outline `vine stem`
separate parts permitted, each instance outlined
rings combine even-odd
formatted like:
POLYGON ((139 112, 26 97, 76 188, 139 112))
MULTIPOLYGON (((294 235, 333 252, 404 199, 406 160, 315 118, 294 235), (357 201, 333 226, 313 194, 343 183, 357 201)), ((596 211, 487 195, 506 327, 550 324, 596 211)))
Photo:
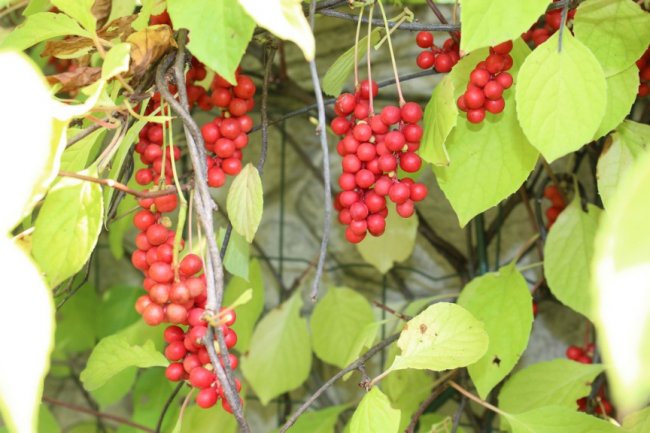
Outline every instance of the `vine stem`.
POLYGON ((358 369, 376 354, 394 342, 399 338, 400 333, 396 333, 372 347, 364 354, 333 376, 306 400, 290 418, 284 424, 279 431, 279 433, 285 433, 297 420, 318 398, 322 394, 333 385, 337 381, 348 373, 358 369))
MULTIPOLYGON (((395 58, 390 31, 387 31, 387 38, 390 56, 391 58, 392 66, 395 78, 395 82, 398 94, 399 102, 399 106, 402 107, 406 102, 403 96, 401 85, 399 79, 399 75, 395 58)), ((383 4, 381 0, 377 0, 386 29, 389 29, 387 17, 385 11, 383 4)))
POLYGON ((359 17, 357 24, 355 39, 354 52, 354 88, 356 92, 359 86, 359 73, 358 68, 359 64, 358 53, 358 48, 360 37, 360 33, 362 21, 361 19, 365 8, 363 5, 360 10, 359 17))
POLYGON ((441 385, 445 384, 456 375, 458 370, 453 370, 438 379, 432 386, 433 391, 429 397, 422 402, 411 418, 410 422, 404 431, 404 433, 413 433, 420 418, 425 412, 428 407, 442 394, 446 388, 441 385))
POLYGON ((369 19, 368 23, 367 46, 367 65, 368 77, 369 97, 369 101, 370 117, 374 114, 373 88, 372 83, 372 78, 371 55, 371 40, 372 18, 374 10, 374 2, 370 7, 368 15, 369 19))
MULTIPOLYGON (((112 179, 97 178, 95 177, 84 175, 75 172, 59 171, 57 176, 62 177, 72 178, 102 185, 113 188, 138 198, 155 198, 178 193, 178 187, 174 186, 170 186, 163 190, 145 192, 132 189, 121 183, 112 179)), ((180 185, 180 189, 187 189, 189 185, 180 185)))
POLYGON ((468 391, 452 380, 451 379, 448 383, 451 387, 455 389, 461 394, 471 400, 496 413, 502 416, 506 416, 505 412, 501 411, 500 409, 484 400, 481 399, 468 391))
MULTIPOLYGON (((311 59, 309 63, 310 72, 314 89, 318 110, 318 126, 316 131, 319 136, 323 160, 324 203, 323 230, 316 272, 312 286, 311 293, 311 299, 315 302, 320 285, 320 281, 323 273, 330 233, 332 214, 332 203, 331 180, 329 161, 329 148, 327 138, 325 106, 319 78, 315 60, 311 59)), ((312 1, 310 8, 310 23, 313 31, 316 6, 317 1, 312 1)))
MULTIPOLYGON (((210 194, 207 184, 207 169, 205 159, 204 143, 201 131, 189 112, 185 85, 184 66, 185 45, 187 37, 187 30, 180 29, 178 39, 178 52, 172 52, 161 61, 156 72, 156 86, 161 95, 182 120, 187 144, 196 179, 194 204, 197 217, 206 237, 207 253, 205 270, 207 286, 206 317, 214 317, 220 308, 223 297, 224 283, 223 266, 214 230, 212 213, 216 206, 210 194), (177 101, 168 90, 166 74, 175 59, 174 73, 181 102, 177 101)), ((204 339, 204 343, 209 353, 216 374, 223 387, 226 400, 230 405, 242 433, 250 433, 250 428, 243 414, 242 404, 234 386, 227 348, 224 341, 222 332, 217 327, 216 334, 221 354, 224 359, 225 368, 220 363, 214 347, 215 329, 210 325, 204 339)))
POLYGON ((132 427, 139 430, 149 433, 156 433, 156 431, 146 426, 134 422, 128 419, 118 416, 93 410, 88 408, 52 398, 51 397, 43 396, 42 401, 46 403, 65 408, 76 412, 83 413, 115 422, 116 423, 132 427))
POLYGON ((162 425, 166 414, 172 403, 186 382, 180 382, 174 389, 165 403, 162 410, 157 422, 155 430, 155 433, 161 433, 162 425))

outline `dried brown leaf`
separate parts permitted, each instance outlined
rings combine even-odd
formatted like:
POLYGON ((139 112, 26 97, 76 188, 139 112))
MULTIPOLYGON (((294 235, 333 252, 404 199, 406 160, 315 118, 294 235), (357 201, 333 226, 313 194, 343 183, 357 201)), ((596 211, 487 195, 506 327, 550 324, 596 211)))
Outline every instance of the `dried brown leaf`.
POLYGON ((62 40, 55 40, 46 42, 45 48, 40 56, 47 57, 51 56, 59 58, 73 58, 77 54, 81 55, 87 53, 88 49, 94 46, 92 39, 76 36, 72 36, 62 40))
POLYGON ((112 0, 95 0, 93 5, 91 11, 93 15, 96 19, 98 28, 104 25, 108 19, 110 15, 112 7, 112 0))
POLYGON ((112 21, 98 31, 99 38, 108 39, 112 39, 119 36, 123 43, 134 31, 130 25, 137 19, 138 15, 131 15, 129 16, 120 17, 112 21))
POLYGON ((131 43, 131 61, 129 73, 139 76, 145 73, 150 66, 156 62, 171 48, 177 46, 173 37, 173 32, 169 25, 161 25, 151 26, 132 34, 127 38, 127 42, 131 43))
POLYGON ((63 86, 60 91, 64 92, 84 87, 97 81, 101 76, 101 68, 97 67, 93 67, 79 66, 74 71, 61 73, 52 75, 46 77, 48 82, 53 85, 59 83, 63 86))

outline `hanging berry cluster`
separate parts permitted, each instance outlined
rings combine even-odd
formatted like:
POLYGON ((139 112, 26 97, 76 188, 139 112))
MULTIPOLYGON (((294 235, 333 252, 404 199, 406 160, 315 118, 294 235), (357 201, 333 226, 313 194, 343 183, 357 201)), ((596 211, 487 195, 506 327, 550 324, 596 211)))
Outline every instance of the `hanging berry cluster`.
POLYGON ((512 86, 514 77, 507 71, 512 67, 513 61, 510 55, 513 45, 512 41, 508 41, 490 48, 490 53, 484 61, 479 62, 471 73, 466 91, 458 98, 457 103, 459 109, 467 114, 467 120, 472 123, 480 123, 485 119, 486 111, 497 115, 505 109, 504 91, 512 86))
POLYGON ((416 44, 421 48, 426 49, 417 56, 416 62, 419 68, 424 69, 428 69, 432 68, 440 73, 445 73, 450 72, 460 59, 459 48, 459 43, 456 41, 460 39, 460 33, 456 33, 450 38, 444 41, 442 47, 439 47, 434 44, 434 37, 432 33, 422 31, 417 34, 416 39, 416 44))
MULTIPOLYGON (((595 346, 592 342, 582 347, 573 345, 568 347, 566 351, 566 357, 571 360, 585 364, 592 364, 595 353, 595 346)), ((598 391, 596 398, 596 404, 593 411, 597 414, 605 414, 610 416, 614 413, 614 408, 610 401, 607 399, 605 391, 605 384, 603 383, 598 391)), ((588 401, 589 397, 585 396, 577 400, 578 410, 582 412, 586 412, 588 408, 588 401)))
MULTIPOLYGON (((526 32, 522 34, 522 38, 527 42, 531 44, 535 47, 540 45, 550 38, 552 35, 560 29, 562 20, 562 9, 560 8, 546 12, 543 19, 536 23, 526 32)), ((574 18, 576 11, 575 7, 568 10, 567 21, 567 25, 571 26, 571 23, 574 18)), ((560 0, 553 0, 554 4, 560 0)))
POLYGON ((335 206, 339 213, 338 221, 347 226, 345 236, 350 243, 360 243, 369 232, 372 236, 380 236, 385 230, 388 210, 386 196, 396 205, 397 213, 406 219, 414 213, 414 203, 424 199, 427 194, 427 187, 407 177, 399 178, 397 171, 398 167, 410 174, 420 169, 423 160, 414 152, 419 148, 423 130, 418 123, 422 118, 422 109, 416 102, 405 103, 401 108, 391 105, 383 108, 380 115, 375 115, 371 112, 369 99, 378 95, 377 83, 364 80, 355 94, 345 93, 338 97, 335 106, 336 118, 330 123, 335 134, 344 136, 337 145, 337 151, 342 157, 342 173, 338 181, 342 191, 336 196, 335 206))
POLYGON ((650 45, 643 55, 636 63, 637 67, 639 68, 639 72, 640 84, 638 90, 638 97, 644 97, 650 95, 650 45))
POLYGON ((557 186, 553 185, 550 185, 545 188, 544 193, 545 198, 550 201, 551 206, 545 212, 547 220, 547 229, 550 229, 557 219, 562 211, 566 208, 566 204, 557 186))
POLYGON ((211 84, 211 104, 221 109, 221 114, 217 116, 210 122, 203 125, 201 130, 205 143, 206 150, 210 153, 207 159, 208 173, 207 178, 209 187, 220 187, 226 183, 226 175, 235 176, 242 170, 242 150, 248 145, 248 134, 253 126, 253 120, 247 113, 253 110, 255 104, 253 98, 257 89, 251 78, 237 71, 236 76, 236 85, 232 85, 217 74, 211 84))

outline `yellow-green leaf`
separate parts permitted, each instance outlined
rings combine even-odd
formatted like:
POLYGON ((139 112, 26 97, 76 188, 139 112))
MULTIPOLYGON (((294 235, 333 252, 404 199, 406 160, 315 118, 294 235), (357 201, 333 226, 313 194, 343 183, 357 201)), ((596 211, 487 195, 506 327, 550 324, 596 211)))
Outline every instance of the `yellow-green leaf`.
POLYGON ((354 413, 350 422, 350 433, 397 433, 401 415, 399 410, 392 408, 388 397, 382 393, 378 387, 373 387, 362 399, 354 413))
POLYGON ((227 209, 229 217, 234 229, 245 238, 247 242, 251 243, 261 221, 263 210, 263 190, 260 176, 256 168, 249 162, 235 178, 229 190, 227 198, 227 209))

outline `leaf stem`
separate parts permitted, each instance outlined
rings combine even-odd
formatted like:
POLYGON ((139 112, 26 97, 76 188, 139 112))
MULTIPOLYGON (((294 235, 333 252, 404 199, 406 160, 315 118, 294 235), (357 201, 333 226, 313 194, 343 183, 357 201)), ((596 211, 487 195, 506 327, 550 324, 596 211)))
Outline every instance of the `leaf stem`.
POLYGON ((359 64, 358 53, 359 49, 358 48, 360 37, 360 33, 363 13, 365 8, 365 5, 361 7, 358 20, 355 38, 354 53, 354 88, 356 92, 359 86, 359 73, 358 69, 359 64))
POLYGON ((448 382, 451 387, 455 389, 461 394, 473 401, 490 410, 502 416, 507 414, 495 406, 481 399, 468 391, 462 387, 452 380, 448 382))
POLYGON ((369 102, 370 116, 374 115, 373 93, 372 78, 371 55, 371 40, 372 18, 374 10, 374 2, 370 7, 368 15, 369 19, 368 23, 367 42, 367 66, 368 76, 369 98, 369 102))
MULTIPOLYGON (((395 78, 395 82, 397 89, 399 102, 399 106, 402 107, 406 102, 403 96, 401 85, 399 79, 399 75, 395 58, 390 31, 387 31, 387 36, 389 51, 391 59, 392 66, 395 78)), ((389 29, 387 17, 381 0, 377 0, 386 29, 389 29)))

